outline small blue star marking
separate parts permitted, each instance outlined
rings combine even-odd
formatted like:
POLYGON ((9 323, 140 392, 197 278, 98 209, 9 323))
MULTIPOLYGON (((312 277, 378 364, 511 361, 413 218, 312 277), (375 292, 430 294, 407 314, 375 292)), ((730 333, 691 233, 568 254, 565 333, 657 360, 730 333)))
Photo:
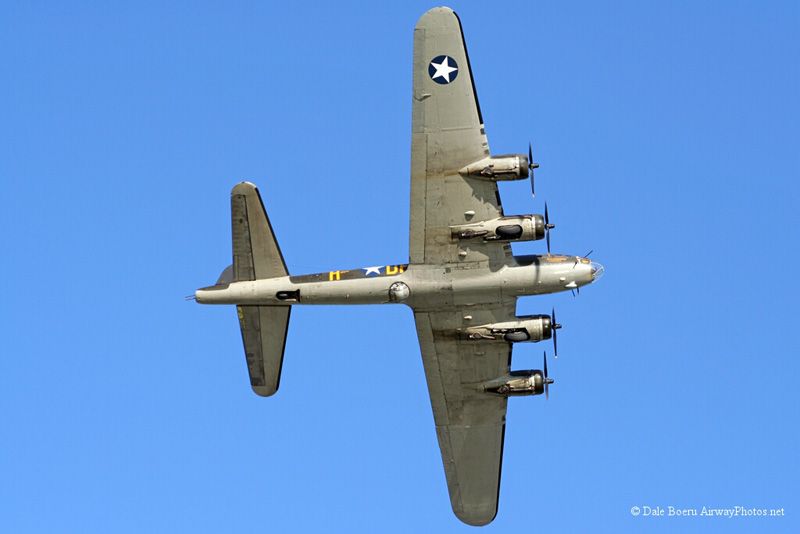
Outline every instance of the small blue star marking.
POLYGON ((440 55, 431 60, 428 70, 429 75, 433 81, 439 84, 448 84, 455 80, 458 74, 458 66, 456 62, 452 57, 445 55, 440 55))

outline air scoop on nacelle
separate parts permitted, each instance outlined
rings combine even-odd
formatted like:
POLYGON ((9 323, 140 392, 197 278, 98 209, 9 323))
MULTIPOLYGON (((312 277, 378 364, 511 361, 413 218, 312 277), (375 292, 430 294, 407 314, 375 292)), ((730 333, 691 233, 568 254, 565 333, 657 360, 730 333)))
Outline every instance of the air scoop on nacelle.
POLYGON ((527 178, 529 174, 529 162, 527 157, 522 154, 512 154, 487 157, 468 165, 459 170, 459 174, 463 176, 469 176, 486 180, 497 181, 519 180, 527 178))
POLYGON ((543 372, 539 370, 525 370, 523 371, 513 371, 504 376, 484 383, 483 388, 485 392, 507 397, 512 396, 519 396, 538 395, 545 392, 545 382, 551 383, 552 379, 546 379, 543 372))
POLYGON ((540 215, 529 214, 523 215, 502 217, 470 224, 451 226, 451 239, 456 240, 464 240, 480 238, 484 241, 529 241, 542 239, 545 235, 545 219, 540 215))
POLYGON ((491 380, 484 382, 482 385, 485 392, 507 397, 512 396, 519 396, 538 395, 544 393, 547 398, 549 398, 549 385, 554 383, 553 379, 549 377, 547 364, 546 353, 544 353, 543 365, 543 370, 530 370, 512 371, 507 375, 491 380))
MULTIPOLYGON (((520 342, 536 342, 551 338, 554 331, 552 318, 546 315, 523 316, 516 320, 468 327, 459 331, 465 339, 476 341, 499 341, 515 343, 520 342)), ((555 326, 560 329, 560 324, 555 326)))

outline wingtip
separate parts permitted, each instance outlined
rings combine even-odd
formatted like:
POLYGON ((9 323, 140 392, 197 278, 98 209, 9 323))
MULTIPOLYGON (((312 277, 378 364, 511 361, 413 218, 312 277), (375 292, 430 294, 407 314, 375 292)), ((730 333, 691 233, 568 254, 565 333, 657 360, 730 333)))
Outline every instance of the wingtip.
POLYGON ((454 13, 454 10, 448 6, 437 6, 428 10, 426 13, 454 13))
POLYGON ((247 181, 243 181, 236 184, 232 189, 231 193, 232 195, 239 194, 244 194, 253 191, 257 191, 257 187, 254 183, 247 181))
POLYGON ((274 396, 277 392, 277 388, 273 388, 265 386, 250 386, 255 394, 261 397, 269 397, 274 396))
POLYGON ((448 16, 458 18, 455 12, 452 8, 445 6, 441 6, 439 7, 435 7, 425 12, 420 18, 417 23, 416 27, 419 28, 427 26, 427 22, 431 19, 435 19, 439 17, 444 17, 448 16))
POLYGON ((468 525, 473 526, 485 526, 491 523, 496 517, 498 511, 496 507, 493 510, 482 513, 465 513, 465 511, 454 511, 459 520, 468 525))
POLYGON ((473 526, 484 526, 489 524, 496 518, 498 511, 499 498, 493 502, 486 502, 470 504, 465 503, 459 500, 455 501, 451 500, 452 509, 457 518, 464 523, 473 526))

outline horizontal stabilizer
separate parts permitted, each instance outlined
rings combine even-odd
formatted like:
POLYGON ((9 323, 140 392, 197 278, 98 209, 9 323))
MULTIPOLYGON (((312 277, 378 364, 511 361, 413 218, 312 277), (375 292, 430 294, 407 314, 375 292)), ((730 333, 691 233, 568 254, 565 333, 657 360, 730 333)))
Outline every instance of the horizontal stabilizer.
POLYGON ((279 386, 286 338, 291 310, 291 306, 237 306, 237 310, 242 336, 251 386, 254 392, 261 396, 270 396, 276 393, 279 386))
MULTIPOLYGON (((258 190, 253 183, 243 182, 236 185, 231 192, 232 236, 233 248, 233 265, 221 274, 219 284, 287 276, 288 272, 258 190)), ((254 392, 261 396, 271 396, 276 392, 279 385, 291 306, 268 306, 238 305, 237 310, 251 385, 254 392)))
POLYGON ((233 252, 233 281, 245 281, 287 276, 288 272, 257 187, 248 181, 236 184, 231 193, 232 230, 233 252))

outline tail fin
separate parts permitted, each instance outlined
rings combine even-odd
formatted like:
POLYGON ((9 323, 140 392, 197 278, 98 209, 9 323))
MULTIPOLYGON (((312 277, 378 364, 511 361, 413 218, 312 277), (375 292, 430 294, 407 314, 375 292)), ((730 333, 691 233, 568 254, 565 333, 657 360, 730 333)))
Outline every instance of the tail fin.
MULTIPOLYGON (((233 263, 229 278, 234 282, 286 276, 288 272, 258 191, 254 184, 243 182, 234 187, 231 193, 233 263)), ((276 393, 279 386, 286 338, 291 306, 267 306, 239 305, 237 309, 251 385, 254 392, 261 396, 270 396, 276 393)))

